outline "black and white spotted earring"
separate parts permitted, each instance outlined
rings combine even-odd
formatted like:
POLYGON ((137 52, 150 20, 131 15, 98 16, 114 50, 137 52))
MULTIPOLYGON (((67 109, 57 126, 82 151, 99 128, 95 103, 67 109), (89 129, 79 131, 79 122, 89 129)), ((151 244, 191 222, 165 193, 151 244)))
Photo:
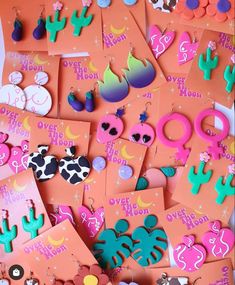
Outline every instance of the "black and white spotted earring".
POLYGON ((55 156, 51 155, 46 155, 49 149, 49 146, 45 145, 38 145, 38 152, 34 152, 29 155, 28 162, 28 168, 32 168, 36 177, 37 180, 41 182, 46 181, 52 178, 56 174, 58 167, 58 162, 55 156))
POLYGON ((68 182, 74 185, 80 184, 82 182, 87 178, 90 172, 91 167, 90 163, 86 157, 84 156, 79 156, 75 158, 76 148, 75 146, 71 146, 73 147, 66 148, 65 151, 66 152, 68 156, 65 157, 60 160, 59 165, 59 171, 62 177, 68 182))

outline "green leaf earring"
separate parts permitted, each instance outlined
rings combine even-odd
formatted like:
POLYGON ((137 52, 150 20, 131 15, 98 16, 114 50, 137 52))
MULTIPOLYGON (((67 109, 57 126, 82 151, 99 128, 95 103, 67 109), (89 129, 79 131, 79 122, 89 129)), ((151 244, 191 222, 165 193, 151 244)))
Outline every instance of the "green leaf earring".
POLYGON ((2 210, 2 228, 0 228, 0 244, 3 244, 4 246, 4 250, 6 253, 10 253, 13 251, 12 242, 16 237, 17 235, 17 229, 16 225, 13 225, 11 229, 9 228, 8 215, 8 211, 6 210, 2 210))
POLYGON ((65 28, 67 20, 67 19, 65 16, 61 21, 59 20, 60 14, 61 9, 62 11, 63 5, 61 2, 58 1, 53 4, 53 8, 55 12, 54 15, 54 22, 52 22, 51 17, 52 16, 48 16, 46 20, 46 29, 50 34, 50 41, 52 42, 56 42, 57 37, 57 33, 65 28))

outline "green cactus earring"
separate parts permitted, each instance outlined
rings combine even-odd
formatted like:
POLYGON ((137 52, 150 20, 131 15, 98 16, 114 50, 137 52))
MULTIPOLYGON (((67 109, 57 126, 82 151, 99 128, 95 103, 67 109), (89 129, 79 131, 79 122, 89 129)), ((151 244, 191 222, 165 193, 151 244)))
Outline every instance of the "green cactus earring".
POLYGON ((35 216, 36 215, 35 211, 35 208, 33 204, 32 200, 26 200, 29 211, 29 220, 27 216, 23 216, 22 219, 22 225, 25 232, 29 232, 31 236, 31 240, 32 239, 38 236, 38 230, 43 227, 44 223, 44 215, 42 214, 39 215, 37 219, 35 216))
POLYGON ((231 60, 233 64, 233 66, 231 69, 230 65, 227 65, 224 71, 224 79, 227 83, 226 88, 225 88, 228 93, 232 92, 233 87, 235 82, 235 55, 234 53, 231 57, 231 60))
POLYGON ((83 0, 83 8, 80 16, 81 17, 77 16, 78 11, 76 10, 74 10, 71 18, 71 23, 74 27, 74 30, 73 35, 76 36, 80 36, 82 29, 82 28, 86 27, 90 25, 93 19, 93 15, 90 15, 86 17, 86 12, 87 14, 88 9, 92 3, 92 1, 90 0, 83 0))
POLYGON ((208 46, 206 52, 206 59, 204 59, 204 54, 201 54, 199 58, 198 65, 200 69, 204 72, 204 80, 210 80, 211 78, 211 71, 217 67, 218 65, 219 60, 218 56, 216 56, 212 59, 211 54, 212 56, 212 50, 213 52, 216 48, 216 43, 211 41, 208 44, 208 46))
POLYGON ((196 174, 195 167, 196 166, 192 166, 189 171, 188 178, 189 181, 192 185, 191 192, 193 195, 197 195, 199 192, 201 185, 204 184, 208 183, 211 178, 212 174, 212 170, 205 172, 205 167, 210 158, 209 154, 206 152, 204 152, 200 154, 200 163, 198 168, 198 172, 196 174))
POLYGON ((17 235, 17 228, 14 224, 10 230, 9 225, 8 218, 8 214, 7 210, 2 210, 2 228, 0 228, 0 244, 3 244, 4 246, 4 250, 6 253, 10 253, 13 251, 12 242, 16 237, 17 235))
POLYGON ((48 16, 46 20, 46 29, 50 34, 50 41, 52 42, 56 42, 57 37, 57 33, 65 28, 67 20, 67 18, 65 17, 60 20, 59 21, 60 13, 61 9, 62 11, 63 5, 61 2, 58 1, 53 4, 53 8, 55 12, 54 17, 54 22, 51 21, 51 16, 48 16))

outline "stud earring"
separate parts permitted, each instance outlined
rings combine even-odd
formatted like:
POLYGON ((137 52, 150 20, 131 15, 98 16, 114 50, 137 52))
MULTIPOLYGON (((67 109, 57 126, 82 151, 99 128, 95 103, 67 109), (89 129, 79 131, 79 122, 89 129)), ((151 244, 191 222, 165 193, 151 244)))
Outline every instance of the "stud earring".
POLYGON ((156 26, 151 26, 149 32, 150 41, 149 42, 151 48, 157 60, 170 46, 171 46, 175 38, 175 32, 173 31, 164 32, 167 30, 162 31, 156 26))
POLYGON ((116 113, 114 114, 109 114, 102 117, 98 123, 97 132, 96 138, 99 143, 106 144, 106 143, 114 140, 120 137, 123 132, 124 126, 123 122, 121 118, 124 114, 125 112, 124 107, 117 109, 116 113))
POLYGON ((19 13, 17 8, 15 7, 11 8, 15 11, 15 18, 14 25, 14 29, 11 36, 12 36, 12 39, 17 42, 22 40, 23 36, 23 27, 22 23, 19 19, 19 13))
POLYGON ((56 173, 58 166, 58 162, 55 156, 49 155, 45 156, 49 149, 49 146, 45 145, 38 145, 38 152, 34 152, 29 155, 28 162, 28 168, 32 168, 32 170, 33 170, 37 180, 41 182, 46 181, 52 178, 56 173))
POLYGON ((99 156, 98 156, 94 158, 92 162, 92 166, 95 171, 99 172, 103 171, 106 167, 106 161, 103 157, 99 156))
POLYGON ((0 90, 0 102, 23 110, 25 108, 26 102, 26 97, 25 93, 17 84, 21 83, 23 79, 23 77, 22 73, 18 71, 13 71, 15 72, 10 73, 8 77, 8 79, 10 83, 3 86, 0 90))
POLYGON ((100 8, 106 8, 110 6, 111 4, 111 0, 96 0, 97 4, 100 8))
POLYGON ((65 28, 67 20, 67 18, 65 17, 60 20, 59 21, 60 13, 61 9, 62 11, 63 5, 60 1, 58 1, 53 4, 53 10, 55 11, 54 16, 54 22, 51 21, 51 16, 48 16, 46 20, 46 30, 49 32, 50 36, 49 40, 52 42, 56 42, 57 38, 57 33, 65 28))
POLYGON ((52 104, 52 99, 50 94, 46 88, 42 86, 46 84, 47 84, 49 79, 48 74, 45 72, 37 72, 35 75, 34 79, 36 84, 31 85, 26 87, 24 90, 26 97, 26 104, 25 109, 28 111, 44 116, 51 110, 52 104))
POLYGON ((211 71, 217 67, 218 65, 219 60, 218 56, 216 56, 212 59, 211 54, 212 56, 212 50, 213 52, 216 48, 216 43, 211 41, 208 44, 208 46, 206 52, 206 58, 204 61, 204 55, 202 54, 201 53, 199 59, 198 64, 199 68, 204 72, 204 80, 210 80, 211 78, 211 71))
POLYGON ((10 147, 6 142, 8 139, 8 134, 0 132, 0 166, 1 166, 5 165, 8 161, 9 160, 11 151, 10 152, 10 147))
POLYGON ((75 146, 71 146, 73 147, 66 148, 65 151, 66 152, 68 156, 65 157, 60 160, 59 165, 59 171, 61 175, 66 181, 70 183, 70 184, 77 185, 84 181, 89 176, 90 170, 91 168, 90 163, 86 157, 84 156, 79 156, 75 158, 76 148, 75 146))
POLYGON ((4 246, 4 250, 6 253, 10 253, 13 251, 12 242, 16 237, 17 235, 17 226, 15 225, 14 224, 10 230, 9 226, 8 215, 8 211, 3 209, 2 210, 2 228, 0 232, 0 244, 3 244, 4 246))
POLYGON ((8 161, 8 164, 12 171, 17 174, 18 173, 27 169, 28 161, 29 152, 28 154, 29 147, 29 143, 26 139, 21 142, 21 146, 11 147, 10 157, 8 161))
POLYGON ((194 59, 195 55, 199 45, 199 42, 196 42, 195 38, 194 37, 192 44, 191 41, 189 33, 185 32, 183 32, 180 37, 178 49, 178 64, 181 65, 194 59))
POLYGON ((151 104, 151 102, 147 102, 145 105, 146 107, 144 112, 140 114, 139 118, 140 122, 132 127, 129 133, 129 140, 134 142, 148 146, 148 147, 151 146, 154 141, 155 137, 155 133, 154 130, 150 124, 145 123, 148 118, 147 112, 148 104, 151 104))
POLYGON ((124 180, 129 180, 133 175, 133 168, 128 165, 122 165, 121 167, 120 165, 119 172, 119 177, 124 180))
POLYGON ((235 55, 234 53, 231 57, 231 60, 233 64, 233 67, 230 67, 230 65, 227 65, 224 71, 224 80, 225 80, 227 84, 226 86, 226 90, 228 93, 232 92, 233 87, 235 83, 235 55))
POLYGON ((146 59, 145 58, 144 61, 142 61, 133 56, 133 49, 132 47, 129 53, 127 62, 128 68, 129 69, 123 69, 122 71, 124 72, 126 79, 130 86, 134 87, 135 88, 143 88, 151 84, 155 78, 156 76, 156 71, 153 65, 146 59))
POLYGON ((39 280, 33 277, 33 273, 34 272, 30 271, 30 277, 28 278, 24 281, 24 285, 39 285, 39 280))
POLYGON ((126 6, 131 6, 136 4, 138 0, 123 0, 124 4, 128 5, 126 6))
POLYGON ((43 16, 44 10, 45 12, 45 8, 43 5, 43 8, 41 12, 40 16, 37 23, 37 27, 34 29, 33 34, 34 39, 39 40, 43 38, 45 36, 46 32, 46 22, 43 16))

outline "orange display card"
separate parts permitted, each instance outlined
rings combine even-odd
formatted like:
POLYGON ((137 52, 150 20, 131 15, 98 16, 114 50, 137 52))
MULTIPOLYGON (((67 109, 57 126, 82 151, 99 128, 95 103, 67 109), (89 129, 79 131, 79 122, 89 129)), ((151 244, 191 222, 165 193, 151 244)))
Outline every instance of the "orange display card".
MULTIPOLYGON (((89 139, 90 127, 90 123, 86 122, 73 121, 52 119, 35 117, 32 121, 31 128, 31 134, 29 150, 30 153, 37 152, 37 147, 39 144, 50 145, 48 155, 54 155, 59 160, 67 155, 65 151, 66 147, 76 146, 76 156, 81 155, 86 155, 88 152, 89 139)), ((78 205, 82 203, 82 199, 84 186, 84 182, 76 186, 64 180, 58 171, 53 178, 45 182, 38 182, 38 186, 43 199, 45 203, 51 204, 74 205, 78 205)))
POLYGON ((3 73, 3 84, 8 84, 9 82, 8 77, 11 72, 16 71, 20 71, 23 75, 23 81, 18 85, 23 89, 30 85, 34 85, 35 83, 34 78, 36 73, 42 71, 47 72, 49 79, 48 83, 44 86, 49 92, 51 96, 52 100, 52 107, 50 111, 46 116, 53 117, 57 117, 58 113, 58 84, 59 64, 60 58, 57 56, 50 56, 45 52, 7 52, 6 54, 3 73))
MULTIPOLYGON (((60 12, 60 21, 62 18, 66 18, 66 23, 65 28, 57 33, 57 37, 55 42, 50 41, 50 34, 47 30, 47 39, 48 51, 51 55, 67 53, 88 52, 100 49, 102 49, 102 31, 101 10, 94 1, 88 9, 85 15, 87 17, 93 14, 93 18, 91 22, 88 26, 82 28, 79 36, 74 35, 75 28, 72 24, 72 17, 73 13, 77 10, 77 18, 73 21, 81 21, 78 17, 80 17, 83 9, 82 1, 70 1, 66 0, 68 1, 63 1, 63 7, 60 12)), ((53 26, 54 20, 54 13, 53 6, 54 0, 50 0, 45 2, 46 11, 46 15, 51 17, 51 21, 53 26)))
POLYGON ((41 14, 45 19, 45 12, 43 8, 44 1, 38 0, 31 1, 25 0, 10 0, 6 1, 0 1, 0 13, 3 30, 5 47, 5 51, 47 51, 47 47, 46 34, 42 39, 38 40, 34 39, 33 34, 34 29, 37 27, 37 22, 41 14), (22 22, 23 30, 23 39, 17 42, 13 40, 11 36, 14 29, 14 23, 16 16, 16 12, 17 10, 19 20, 22 22))
POLYGON ((57 225, 38 237, 36 239, 25 244, 21 250, 21 256, 30 266, 37 277, 40 277, 40 284, 50 284, 53 275, 58 279, 66 281, 68 280, 72 280, 79 270, 78 264, 89 266, 93 264, 97 264, 97 262, 77 233, 70 222, 67 220, 57 225))
MULTIPOLYGON (((229 173, 228 166, 234 163, 234 137, 230 136, 221 142, 224 149, 224 153, 222 157, 218 160, 214 160, 211 158, 206 164, 204 170, 205 174, 208 170, 212 170, 212 175, 208 183, 203 184, 200 186, 198 194, 194 196, 191 192, 192 186, 188 179, 189 170, 194 165, 196 174, 198 173, 198 168, 200 161, 200 153, 206 152, 209 145, 208 143, 198 138, 193 141, 192 150, 184 170, 173 195, 173 199, 201 213, 207 214, 211 219, 217 219, 222 221, 228 223, 230 217, 233 211, 234 205, 234 196, 227 196, 222 204, 216 203, 216 198, 219 196, 215 189, 215 185, 220 177, 223 176, 225 182, 227 178, 229 173)), ((204 130, 209 134, 213 134, 221 132, 208 125, 204 125, 204 130)))
POLYGON ((213 100, 230 108, 233 104, 234 100, 234 92, 235 90, 233 85, 232 92, 228 93, 225 88, 226 88, 227 83, 224 78, 224 73, 226 66, 230 65, 230 72, 232 69, 233 65, 231 57, 234 53, 234 45, 233 36, 227 34, 205 30, 201 39, 197 54, 193 63, 191 69, 187 78, 185 84, 187 88, 192 89, 203 94, 212 100, 213 100), (203 71, 199 69, 198 65, 199 57, 202 53, 204 56, 204 60, 206 57, 206 52, 208 45, 209 41, 216 42, 216 49, 212 53, 213 58, 217 55, 219 59, 217 67, 211 71, 211 79, 208 81, 203 79, 203 71))
MULTIPOLYGON (((4 250, 3 244, 0 245, 0 260, 4 260, 4 264, 5 262, 8 266, 8 260, 12 259, 18 255, 18 250, 21 245, 30 240, 30 232, 25 231, 22 226, 22 217, 26 215, 29 220, 29 211, 26 200, 32 200, 36 212, 35 216, 37 219, 40 214, 43 214, 44 218, 44 223, 43 227, 39 229, 39 235, 51 227, 51 224, 42 200, 39 193, 34 177, 32 170, 27 170, 11 177, 0 181, 0 209, 7 210, 8 222, 10 229, 13 225, 17 225, 17 234, 16 238, 12 242, 12 247, 13 251, 10 253, 6 253, 4 250)), ((2 221, 0 227, 3 234, 2 221)))

